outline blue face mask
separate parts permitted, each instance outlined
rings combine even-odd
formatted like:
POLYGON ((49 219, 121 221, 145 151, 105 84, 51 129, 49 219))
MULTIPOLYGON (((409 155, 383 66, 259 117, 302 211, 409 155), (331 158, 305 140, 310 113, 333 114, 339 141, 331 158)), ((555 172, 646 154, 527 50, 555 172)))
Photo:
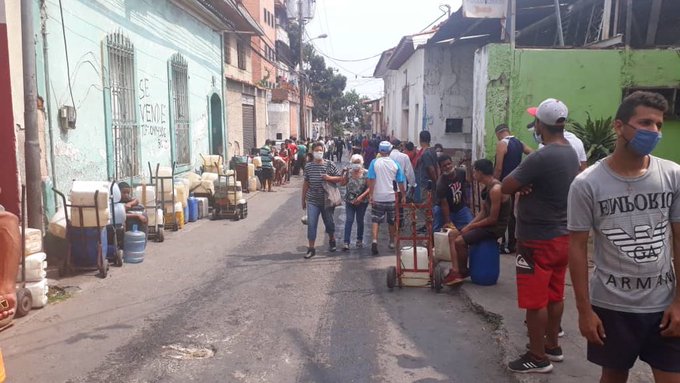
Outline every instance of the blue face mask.
POLYGON ((639 129, 628 124, 627 125, 635 130, 635 134, 632 140, 628 141, 628 146, 639 155, 644 156, 649 155, 653 151, 660 140, 662 136, 661 132, 655 132, 643 129, 639 129))

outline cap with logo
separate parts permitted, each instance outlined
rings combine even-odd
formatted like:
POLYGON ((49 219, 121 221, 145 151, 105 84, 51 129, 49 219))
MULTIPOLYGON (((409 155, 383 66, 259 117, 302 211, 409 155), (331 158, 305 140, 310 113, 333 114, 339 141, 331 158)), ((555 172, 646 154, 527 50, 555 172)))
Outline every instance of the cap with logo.
POLYGON ((388 141, 381 141, 379 145, 379 151, 382 152, 387 152, 391 151, 392 147, 392 144, 388 141))
POLYGON ((564 124, 568 116, 568 107, 561 101, 553 98, 549 98, 540 103, 538 107, 532 107, 527 109, 528 113, 547 125, 554 126, 564 124))

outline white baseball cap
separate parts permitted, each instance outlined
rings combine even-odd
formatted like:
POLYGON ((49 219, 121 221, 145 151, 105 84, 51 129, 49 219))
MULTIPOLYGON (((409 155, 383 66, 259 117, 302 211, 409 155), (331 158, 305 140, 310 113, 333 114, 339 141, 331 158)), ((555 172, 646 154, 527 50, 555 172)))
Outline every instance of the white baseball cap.
POLYGON ((392 150, 392 144, 388 141, 383 141, 379 143, 379 151, 382 152, 388 152, 392 150))
POLYGON ((542 122, 548 125, 553 126, 564 124, 568 116, 568 107, 561 101, 553 98, 549 98, 540 103, 538 107, 532 107, 527 109, 528 113, 542 122))

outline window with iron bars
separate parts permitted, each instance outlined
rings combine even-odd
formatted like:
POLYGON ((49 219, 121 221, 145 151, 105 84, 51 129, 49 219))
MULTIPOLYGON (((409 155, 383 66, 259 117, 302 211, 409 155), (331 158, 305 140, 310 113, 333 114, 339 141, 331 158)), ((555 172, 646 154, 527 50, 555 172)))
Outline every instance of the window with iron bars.
POLYGON ((238 41, 237 44, 237 52, 238 68, 242 70, 246 70, 246 51, 245 46, 242 41, 238 41))
POLYGON ((106 38, 108 62, 109 85, 111 101, 111 113, 113 153, 114 161, 114 177, 119 180, 140 175, 139 160, 139 126, 136 113, 136 107, 134 65, 134 46, 129 39, 120 32, 108 34, 106 38))
POLYGON ((183 166, 190 165, 190 146, 189 129, 190 123, 189 114, 188 91, 188 65, 186 60, 181 54, 177 53, 172 56, 171 61, 172 91, 174 135, 174 146, 175 160, 178 166, 183 166))

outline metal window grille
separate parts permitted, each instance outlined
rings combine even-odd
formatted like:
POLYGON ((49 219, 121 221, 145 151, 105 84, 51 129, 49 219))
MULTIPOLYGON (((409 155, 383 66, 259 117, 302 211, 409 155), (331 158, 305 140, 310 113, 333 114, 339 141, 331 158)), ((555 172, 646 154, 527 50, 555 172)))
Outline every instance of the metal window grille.
POLYGON ((177 52, 171 59, 173 112, 174 118, 174 130, 175 138, 174 142, 175 150, 175 159, 178 165, 190 165, 190 153, 189 130, 190 123, 189 114, 188 91, 188 73, 187 75, 188 65, 186 59, 177 52))
POLYGON ((108 35, 106 39, 109 68, 109 84, 111 99, 112 127, 112 136, 114 155, 115 175, 116 179, 122 179, 139 175, 139 127, 137 119, 135 106, 134 71, 134 46, 129 39, 120 32, 116 32, 108 35))
POLYGON ((240 41, 238 41, 237 44, 237 50, 238 68, 242 70, 246 70, 246 53, 244 44, 240 41))

